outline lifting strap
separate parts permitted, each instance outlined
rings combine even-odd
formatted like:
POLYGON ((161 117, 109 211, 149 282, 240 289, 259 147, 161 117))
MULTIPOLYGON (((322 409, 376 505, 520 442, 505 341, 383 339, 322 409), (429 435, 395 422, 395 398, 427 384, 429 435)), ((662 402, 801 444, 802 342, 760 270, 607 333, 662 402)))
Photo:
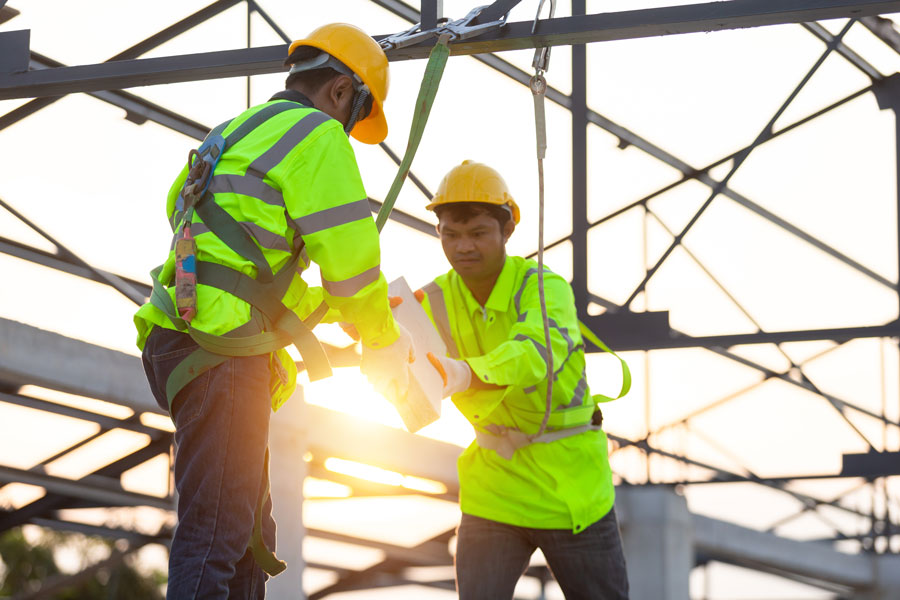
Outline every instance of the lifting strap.
POLYGON ((430 52, 429 57, 415 106, 415 111, 410 130, 407 148, 388 193, 378 213, 376 220, 376 225, 380 233, 385 224, 402 187, 408 175, 427 123, 450 51, 448 43, 450 35, 445 33, 439 36, 438 41, 430 52))
MULTIPOLYGON (((534 104, 539 199, 538 288, 545 341, 547 369, 548 374, 544 417, 536 434, 528 434, 516 428, 494 425, 484 429, 476 427, 476 441, 480 447, 496 451, 503 458, 510 460, 518 449, 536 443, 548 443, 590 431, 601 431, 601 424, 593 424, 592 417, 598 403, 608 402, 622 397, 631 389, 631 374, 626 362, 617 355, 582 322, 578 321, 581 334, 603 351, 614 355, 621 362, 623 377, 622 386, 618 395, 614 398, 599 394, 592 395, 592 402, 579 408, 552 413, 552 400, 554 372, 549 320, 547 312, 543 281, 544 221, 544 181, 543 162, 546 155, 547 144, 544 102, 547 84, 544 76, 549 60, 549 48, 537 48, 532 62, 536 72, 529 82, 534 104), (565 414, 565 420, 561 422, 557 417, 565 414), (555 428, 548 432, 548 427, 555 428)), ((544 0, 540 1, 534 27, 536 28, 544 0)), ((550 18, 555 10, 555 1, 551 0, 550 18)))

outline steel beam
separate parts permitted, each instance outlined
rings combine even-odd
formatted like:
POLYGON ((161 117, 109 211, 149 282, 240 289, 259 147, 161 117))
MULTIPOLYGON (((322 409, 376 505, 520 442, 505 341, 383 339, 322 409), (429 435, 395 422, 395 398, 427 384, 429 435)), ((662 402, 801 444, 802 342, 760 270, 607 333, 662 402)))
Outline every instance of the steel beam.
POLYGON ((110 539, 125 539, 133 543, 156 543, 167 545, 170 541, 172 531, 168 529, 162 529, 157 534, 149 535, 137 531, 119 528, 102 526, 53 518, 36 518, 31 520, 32 524, 54 530, 80 533, 87 536, 102 537, 110 539))
POLYGON ((860 22, 872 32, 876 36, 896 52, 900 54, 900 31, 897 30, 894 24, 890 19, 874 16, 860 18, 860 22))
MULTIPOLYGON (((885 337, 900 337, 900 322, 896 321, 882 325, 839 328, 701 336, 692 336, 662 329, 662 317, 657 315, 667 315, 667 313, 616 313, 605 319, 606 315, 581 317, 585 324, 593 330, 609 345, 619 351, 649 350, 700 347, 709 349, 718 348, 728 348, 741 345, 825 340, 839 342, 860 338, 885 337), (618 319, 624 316, 632 317, 623 321, 620 328, 618 319), (663 336, 658 335, 658 331, 665 331, 663 336), (643 324, 648 326, 641 330, 643 324)), ((589 343, 588 352, 600 351, 589 343)))
MULTIPOLYGON (((0 381, 36 385, 120 404, 138 412, 163 413, 150 392, 139 358, 5 319, 0 320, 0 381), (39 364, 33 360, 34 356, 42 356, 39 364)), ((456 459, 461 451, 458 446, 413 435, 405 431, 377 424, 310 404, 307 408, 307 421, 304 425, 311 452, 318 457, 333 456, 374 465, 407 474, 439 481, 447 486, 449 493, 458 493, 456 459)))
POLYGON ((109 278, 115 277, 125 282, 146 297, 150 295, 151 287, 145 283, 98 269, 88 269, 78 262, 63 254, 57 254, 29 246, 20 242, 0 236, 0 252, 50 268, 107 285, 109 285, 109 278), (106 278, 97 273, 106 274, 106 278))
POLYGON ((17 482, 42 487, 51 493, 72 498, 78 498, 101 503, 105 506, 148 506, 168 510, 174 509, 174 499, 164 498, 126 491, 119 482, 113 479, 96 475, 89 475, 77 480, 56 477, 43 473, 18 469, 0 465, 0 482, 7 483, 17 482))
MULTIPOLYGON (((474 54, 559 45, 567 45, 697 32, 704 32, 848 17, 860 17, 900 11, 900 0, 878 0, 865 2, 846 0, 732 0, 728 1, 550 19, 542 22, 540 35, 531 34, 532 21, 509 23, 503 28, 475 38, 451 43, 451 53, 455 55, 474 54)), ((57 96, 69 93, 126 88, 137 86, 282 72, 285 47, 281 44, 274 46, 135 60, 123 60, 99 64, 0 75, 0 99, 57 96)), ((419 45, 387 51, 389 60, 419 59, 427 57, 432 41, 419 45)))
POLYGON ((6 0, 0 0, 0 25, 10 20, 21 13, 19 11, 9 6, 5 6, 6 0))
POLYGON ((853 555, 839 552, 827 545, 789 539, 739 526, 700 515, 692 515, 695 551, 713 560, 742 566, 794 579, 799 575, 811 582, 842 585, 855 589, 864 589, 875 584, 873 557, 862 554, 853 555))
POLYGON ((0 393, 0 403, 5 403, 95 423, 101 426, 100 433, 114 429, 121 429, 149 435, 159 433, 159 429, 148 427, 140 423, 137 416, 133 416, 126 419, 120 419, 65 405, 15 394, 0 393))

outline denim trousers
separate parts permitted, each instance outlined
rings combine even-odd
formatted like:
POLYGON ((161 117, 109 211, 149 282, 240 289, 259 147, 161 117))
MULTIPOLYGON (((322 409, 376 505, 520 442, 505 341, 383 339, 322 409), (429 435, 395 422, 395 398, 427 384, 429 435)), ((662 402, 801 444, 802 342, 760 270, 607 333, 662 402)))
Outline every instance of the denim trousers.
MULTIPOLYGON (((264 473, 270 413, 268 356, 233 357, 194 379, 177 395, 173 404, 175 431, 174 479, 178 497, 178 523, 173 536, 169 557, 168 600, 209 599, 264 599, 266 575, 256 563, 248 547, 254 523, 255 511, 265 492, 264 473)), ((145 344, 143 363, 152 392, 163 411, 169 409, 164 389, 169 375, 182 359, 198 347, 187 334, 156 327, 145 344)), ((275 550, 275 524, 271 514, 271 498, 267 494, 262 512, 263 538, 270 550, 275 550)))
POLYGON ((549 567, 560 586, 567 600, 628 600, 628 585, 625 562, 615 513, 612 509, 608 514, 577 535, 566 529, 537 529, 515 526, 464 514, 458 529, 456 559, 457 590, 460 600, 500 600, 511 599, 517 582, 528 566, 530 558, 536 548, 541 548, 549 567))

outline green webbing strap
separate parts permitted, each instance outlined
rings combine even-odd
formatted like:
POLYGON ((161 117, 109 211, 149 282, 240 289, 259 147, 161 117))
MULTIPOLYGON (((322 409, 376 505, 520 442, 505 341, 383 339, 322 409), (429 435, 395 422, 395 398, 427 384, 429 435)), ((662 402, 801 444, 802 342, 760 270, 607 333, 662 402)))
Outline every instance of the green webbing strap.
POLYGON ((191 382, 206 371, 227 361, 230 357, 210 352, 200 347, 182 360, 172 371, 166 380, 166 394, 168 402, 170 415, 174 422, 173 402, 178 393, 191 382))
POLYGON ((249 544, 249 548, 256 562, 268 575, 273 576, 277 575, 286 569, 286 563, 278 559, 273 552, 268 549, 262 536, 262 510, 270 493, 269 476, 269 451, 267 447, 265 454, 263 472, 264 491, 255 510, 254 526, 249 544))
POLYGON ((627 394, 631 386, 631 374, 626 362, 613 351, 579 319, 579 328, 582 336, 591 342, 603 351, 612 355, 619 360, 622 366, 622 370, 623 380, 621 389, 618 395, 614 398, 600 394, 594 394, 592 397, 595 403, 602 403, 612 401, 620 398, 627 394))
POLYGON ((208 191, 195 206, 195 211, 212 233, 238 255, 252 262, 257 269, 257 279, 263 283, 270 283, 273 279, 273 272, 261 249, 254 241, 246 230, 226 211, 213 198, 213 194, 208 191))
POLYGON ((408 145, 392 185, 380 209, 376 219, 377 230, 380 232, 386 222, 411 167, 412 162, 422 137, 450 51, 448 46, 449 36, 445 34, 440 37, 437 44, 433 48, 430 53, 416 103, 416 110, 410 130, 408 145))

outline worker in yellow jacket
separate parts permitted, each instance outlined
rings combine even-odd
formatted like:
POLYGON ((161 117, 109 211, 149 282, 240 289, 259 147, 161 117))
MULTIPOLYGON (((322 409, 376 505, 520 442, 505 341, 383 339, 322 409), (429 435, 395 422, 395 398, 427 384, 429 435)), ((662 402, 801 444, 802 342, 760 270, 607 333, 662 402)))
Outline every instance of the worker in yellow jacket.
POLYGON ((362 369, 379 390, 405 394, 411 340, 392 318, 380 264, 379 240, 348 134, 369 145, 381 142, 388 132, 383 107, 388 89, 388 61, 380 46, 360 29, 343 23, 323 26, 290 46, 285 65, 291 67, 285 90, 214 129, 175 180, 168 194, 167 215, 175 237, 167 261, 155 271, 153 297, 134 316, 149 384, 160 406, 170 412, 175 424, 175 484, 178 494, 178 523, 170 549, 168 599, 263 598, 265 577, 285 569, 275 556, 275 530, 268 487, 268 432, 270 408, 277 409, 295 388, 296 365, 283 347, 295 343, 312 378, 330 375, 328 363, 310 330, 326 312, 355 325, 363 341, 362 369), (320 267, 322 287, 309 288, 300 275, 312 260, 320 267))
POLYGON ((572 289, 561 276, 544 269, 545 302, 549 320, 553 369, 552 404, 545 432, 539 435, 546 408, 548 365, 536 262, 506 254, 505 245, 519 221, 519 210, 499 173, 486 165, 465 161, 446 174, 428 208, 436 212, 441 243, 452 269, 424 287, 419 297, 449 350, 446 357, 427 356, 444 378, 444 391, 476 430, 476 439, 458 458, 462 518, 458 531, 456 558, 457 587, 461 600, 494 600, 510 598, 536 547, 541 549, 566 598, 616 600, 629 597, 626 570, 614 508, 614 491, 607 454, 607 440, 585 377, 584 343, 580 334, 572 289))

